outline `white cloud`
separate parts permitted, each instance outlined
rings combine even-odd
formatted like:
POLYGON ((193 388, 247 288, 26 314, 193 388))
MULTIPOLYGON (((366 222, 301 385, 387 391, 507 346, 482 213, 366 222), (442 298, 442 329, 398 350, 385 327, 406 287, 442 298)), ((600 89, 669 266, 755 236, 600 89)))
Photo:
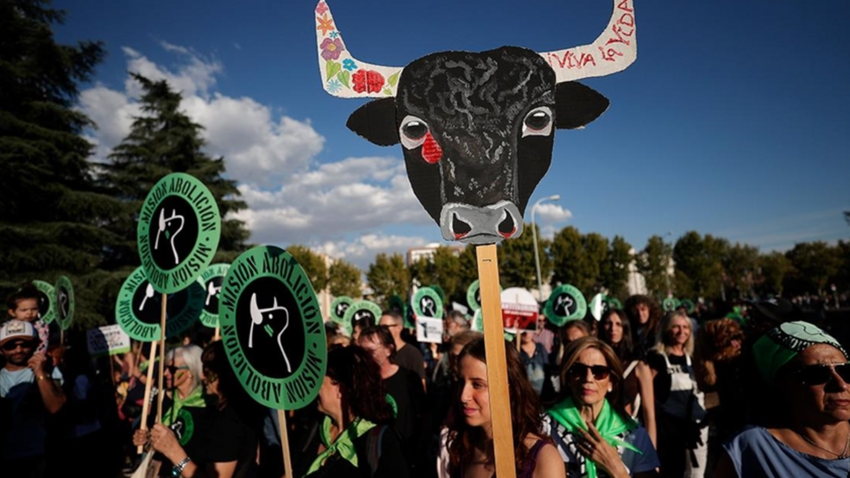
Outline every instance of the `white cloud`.
POLYGON ((374 234, 367 234, 353 241, 327 241, 312 249, 326 254, 333 258, 341 258, 356 265, 365 273, 377 254, 383 252, 388 254, 399 253, 403 255, 412 247, 420 246, 428 242, 425 238, 416 236, 409 236, 374 234))
POLYGON ((572 218, 572 212, 569 210, 564 208, 559 205, 550 203, 542 203, 536 207, 535 217, 539 218, 539 222, 554 223, 562 222, 572 218))

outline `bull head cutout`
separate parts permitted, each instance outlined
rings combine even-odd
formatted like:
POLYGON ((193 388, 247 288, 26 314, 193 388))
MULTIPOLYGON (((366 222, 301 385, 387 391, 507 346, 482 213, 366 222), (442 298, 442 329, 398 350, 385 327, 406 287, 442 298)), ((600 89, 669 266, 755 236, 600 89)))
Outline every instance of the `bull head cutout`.
POLYGON ((636 58, 635 26, 633 0, 614 0, 614 10, 606 30, 590 45, 544 53, 508 46, 478 53, 454 51, 435 53, 413 61, 402 69, 364 63, 349 55, 325 1, 320 1, 316 9, 319 62, 325 90, 336 96, 348 98, 379 97, 356 110, 348 119, 347 127, 376 145, 389 146, 401 143, 409 179, 416 197, 440 227, 443 239, 483 245, 519 236, 523 228, 523 214, 532 193, 550 166, 555 129, 579 129, 601 115, 610 104, 604 96, 574 80, 611 74, 627 68, 636 58))

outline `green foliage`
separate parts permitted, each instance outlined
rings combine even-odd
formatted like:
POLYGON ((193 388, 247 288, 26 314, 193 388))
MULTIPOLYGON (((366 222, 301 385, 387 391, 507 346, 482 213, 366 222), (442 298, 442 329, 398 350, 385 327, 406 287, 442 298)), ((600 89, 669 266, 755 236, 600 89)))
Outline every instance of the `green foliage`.
POLYGON ((695 231, 689 231, 676 241, 672 251, 672 255, 677 273, 677 285, 683 286, 685 290, 676 289, 676 294, 681 296, 688 295, 707 297, 720 297, 724 277, 723 261, 729 247, 727 240, 716 238, 708 234, 704 237, 695 231))
POLYGON ((670 291, 671 279, 668 273, 669 258, 671 253, 669 245, 664 242, 663 238, 656 234, 649 238, 646 246, 642 252, 636 257, 636 265, 637 269, 644 277, 647 289, 650 295, 660 299, 667 296, 668 291, 670 291))
POLYGON ((608 296, 620 298, 623 301, 628 295, 628 289, 629 267, 633 258, 631 252, 632 246, 622 237, 617 234, 611 241, 607 256, 602 272, 602 284, 608 291, 608 296))
POLYGON ((801 293, 808 293, 815 292, 819 295, 823 295, 825 288, 832 278, 838 274, 842 267, 842 259, 838 248, 830 246, 821 240, 816 242, 796 244, 786 255, 793 265, 795 270, 794 277, 803 289, 796 292, 801 293))
POLYGON ((725 274, 726 282, 736 294, 739 298, 748 299, 752 298, 753 292, 753 284, 758 273, 759 251, 756 247, 737 243, 733 246, 728 248, 721 261, 725 274))
POLYGON ((436 285, 440 286, 449 299, 457 299, 465 294, 465 288, 468 284, 464 285, 461 281, 460 273, 461 263, 458 252, 453 248, 442 246, 436 249, 432 258, 423 258, 409 266, 411 279, 416 279, 424 286, 436 285))
POLYGON ((104 317, 96 312, 102 296, 87 287, 101 283, 103 276, 96 271, 102 260, 102 251, 114 237, 100 227, 119 209, 120 205, 95 185, 92 166, 87 160, 94 147, 80 133, 92 125, 91 120, 73 107, 78 97, 78 84, 91 80, 96 65, 102 61, 105 52, 100 42, 83 41, 73 45, 58 44, 53 37, 53 25, 63 23, 65 13, 50 7, 49 2, 34 0, 9 0, 0 3, 0 161, 6 172, 0 176, 0 291, 6 297, 24 282, 36 279, 54 283, 60 275, 67 275, 75 286, 77 298, 74 328, 84 328, 104 323, 104 317))
POLYGON ((305 271, 312 285, 315 292, 318 293, 326 289, 328 282, 328 268, 324 256, 319 254, 304 246, 300 245, 290 245, 285 250, 294 257, 305 271))
POLYGON ((758 289, 761 295, 781 295, 783 292, 783 284, 788 273, 792 271, 793 267, 789 259, 783 253, 777 252, 760 255, 758 262, 761 273, 760 276, 760 285, 758 289))
POLYGON ((410 274, 408 270, 405 266, 403 257, 399 254, 386 255, 384 252, 377 255, 374 263, 370 265, 366 275, 368 283, 374 292, 375 301, 384 308, 387 308, 389 299, 394 295, 398 295, 401 297, 407 297, 411 282, 410 274))
MULTIPOLYGON (((536 229, 536 225, 525 224, 523 234, 518 238, 501 242, 498 247, 497 253, 499 262, 500 282, 504 288, 513 287, 520 287, 528 289, 537 289, 537 276, 534 258, 534 240, 532 232, 532 227, 536 229)), ((539 230, 537 230, 538 248, 540 263, 541 278, 544 280, 550 276, 552 268, 551 262, 547 256, 546 251, 549 245, 549 241, 540 237, 539 230)))
POLYGON ((627 280, 630 247, 621 237, 617 244, 616 256, 609 256, 609 252, 613 253, 613 245, 609 246, 608 239, 597 233, 582 234, 574 227, 570 226, 559 231, 554 238, 550 249, 555 267, 553 278, 554 283, 570 284, 582 291, 584 295, 590 297, 608 287, 608 280, 619 281, 616 285, 622 289, 625 285, 627 280))
POLYGON ((329 293, 334 297, 345 296, 358 300, 362 297, 362 273, 358 267, 341 259, 333 261, 329 269, 328 282, 329 293))

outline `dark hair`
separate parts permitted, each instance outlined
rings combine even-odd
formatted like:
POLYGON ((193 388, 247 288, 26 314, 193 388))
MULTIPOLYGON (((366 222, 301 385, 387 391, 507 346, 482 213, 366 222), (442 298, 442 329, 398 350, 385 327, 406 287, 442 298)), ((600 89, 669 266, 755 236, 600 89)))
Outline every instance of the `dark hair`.
POLYGON ((394 322, 403 326, 404 324, 404 320, 402 316, 398 311, 391 309, 382 312, 382 317, 385 316, 391 316, 394 321, 394 322))
POLYGON ((266 409, 250 397, 241 384, 228 359, 222 339, 211 343, 205 348, 201 357, 205 375, 209 372, 214 373, 218 379, 217 388, 221 396, 219 403, 220 408, 227 406, 232 408, 248 426, 260 426, 266 409))
POLYGON ((388 348, 390 351, 390 359, 393 360, 396 354, 396 349, 394 340, 387 326, 370 326, 361 330, 358 340, 364 340, 370 337, 374 336, 377 341, 388 348))
POLYGON ((606 362, 610 369, 609 379, 612 387, 611 391, 606 393, 605 398, 622 419, 628 420, 629 416, 625 410, 622 386, 623 378, 623 366, 613 349, 607 344, 598 338, 589 336, 578 339, 572 342, 567 346, 560 374, 561 388, 557 402, 572 396, 572 390, 570 386, 569 370, 577 361, 580 354, 584 351, 590 349, 596 349, 604 356, 606 362))
POLYGON ((7 307, 11 310, 16 310, 20 300, 36 299, 37 304, 40 298, 39 290, 30 282, 25 282, 17 291, 9 295, 7 299, 7 307))
POLYGON ((635 324, 632 330, 633 345, 641 349, 636 351, 641 356, 653 345, 657 342, 657 335, 663 312, 657 301, 646 295, 633 295, 628 297, 625 303, 624 309, 630 321, 635 324), (641 328, 640 319, 640 315, 637 309, 639 305, 646 305, 649 310, 649 316, 646 324, 641 328))
MULTIPOLYGON (((515 454, 515 464, 518 476, 523 468, 528 452, 523 440, 532 433, 550 442, 552 440, 542 432, 542 410, 539 398, 527 378, 525 368, 515 347, 510 342, 505 342, 506 363, 515 454)), ((456 391, 451 422, 449 424, 448 447, 450 459, 451 476, 459 475, 464 463, 464 459, 473 456, 473 441, 487 440, 481 428, 468 426, 461 409, 460 398, 464 384, 459 380, 456 391)), ((469 356, 486 364, 484 338, 479 338, 467 344, 458 357, 458 364, 465 357, 469 356)), ((494 463, 493 441, 489 440, 486 444, 487 463, 494 463)))
MULTIPOLYGON (((384 383, 381 377, 379 367, 367 351, 356 345, 347 347, 337 348, 328 352, 328 358, 326 376, 339 385, 341 397, 342 411, 350 411, 356 417, 361 417, 374 423, 378 424, 391 422, 393 415, 392 407, 386 400, 386 391, 384 383)), ((349 418, 347 413, 343 413, 343 419, 342 430, 349 425, 349 418)))
POLYGON ((602 315, 598 332, 598 337, 604 342, 612 347, 618 357, 623 363, 630 362, 634 357, 632 330, 629 319, 623 310, 613 308, 608 310, 602 315), (619 343, 614 344, 609 334, 605 329, 604 324, 606 320, 613 315, 616 315, 621 321, 623 331, 622 338, 619 343))

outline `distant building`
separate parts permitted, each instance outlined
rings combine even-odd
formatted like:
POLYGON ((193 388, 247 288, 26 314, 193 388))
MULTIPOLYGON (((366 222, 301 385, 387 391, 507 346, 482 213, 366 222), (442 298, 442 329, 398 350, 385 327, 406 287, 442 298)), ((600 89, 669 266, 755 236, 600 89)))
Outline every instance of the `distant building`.
POLYGON ((431 243, 424 246, 411 248, 407 251, 406 258, 406 265, 409 266, 417 262, 421 259, 431 260, 439 247, 447 247, 450 249, 458 256, 464 251, 465 247, 462 245, 455 244, 449 245, 445 245, 438 243, 431 243))

